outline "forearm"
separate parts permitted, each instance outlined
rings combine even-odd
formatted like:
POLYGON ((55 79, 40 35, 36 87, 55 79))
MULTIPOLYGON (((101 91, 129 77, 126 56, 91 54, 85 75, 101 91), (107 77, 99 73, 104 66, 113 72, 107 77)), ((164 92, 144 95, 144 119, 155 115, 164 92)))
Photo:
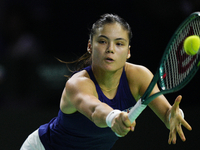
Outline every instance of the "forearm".
POLYGON ((169 117, 171 113, 171 109, 169 109, 166 114, 165 117, 165 121, 164 122, 167 128, 170 129, 169 118, 169 117))
POLYGON ((168 129, 169 127, 169 122, 168 120, 171 108, 171 106, 164 96, 162 95, 158 97, 149 104, 149 106, 153 111, 161 120, 166 126, 168 129))
POLYGON ((109 113, 113 110, 111 107, 104 103, 100 103, 102 104, 97 105, 92 113, 91 118, 93 122, 94 122, 96 126, 103 128, 108 126, 106 122, 106 118, 109 113))

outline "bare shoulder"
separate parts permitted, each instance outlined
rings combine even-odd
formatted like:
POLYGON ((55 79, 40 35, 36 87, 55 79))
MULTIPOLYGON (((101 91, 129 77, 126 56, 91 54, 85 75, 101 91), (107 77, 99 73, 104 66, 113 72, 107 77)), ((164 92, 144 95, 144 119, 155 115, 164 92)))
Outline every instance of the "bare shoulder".
POLYGON ((92 95, 97 96, 95 85, 88 75, 87 71, 83 70, 75 74, 67 81, 64 89, 62 94, 60 106, 61 110, 65 113, 70 114, 75 112, 76 110, 76 108, 74 106, 74 100, 80 99, 76 97, 80 97, 84 95, 88 94, 92 95))
POLYGON ((94 84, 92 80, 91 80, 86 70, 83 70, 73 75, 66 83, 66 88, 68 89, 69 87, 69 91, 71 89, 73 90, 78 88, 79 89, 83 87, 88 86, 88 89, 91 85, 93 88, 94 84))
POLYGON ((130 63, 126 63, 125 68, 125 70, 126 74, 130 89, 135 99, 138 100, 141 96, 143 92, 143 89, 146 89, 153 77, 153 75, 149 69, 141 65, 132 64, 130 63), (142 93, 141 91, 142 88, 142 93))
POLYGON ((148 76, 152 77, 153 75, 149 69, 144 66, 140 65, 133 64, 129 63, 126 63, 125 68, 126 73, 127 77, 127 78, 134 79, 132 78, 144 77, 148 77, 148 76))

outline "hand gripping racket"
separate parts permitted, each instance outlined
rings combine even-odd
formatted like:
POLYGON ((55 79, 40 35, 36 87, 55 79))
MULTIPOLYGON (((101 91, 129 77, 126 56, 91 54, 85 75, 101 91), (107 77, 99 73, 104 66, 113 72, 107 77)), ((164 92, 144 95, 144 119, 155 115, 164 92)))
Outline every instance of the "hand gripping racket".
POLYGON ((160 95, 175 92, 181 89, 191 80, 198 70, 200 65, 200 52, 195 55, 191 56, 192 55, 187 55, 183 48, 183 43, 186 37, 190 36, 191 35, 196 35, 200 36, 200 12, 195 12, 185 19, 175 32, 168 44, 161 59, 160 64, 150 84, 147 89, 143 95, 134 106, 130 111, 128 116, 131 122, 132 122, 137 118, 150 102, 160 95), (160 91, 159 92, 149 96, 151 92, 156 84, 157 82, 160 87, 160 91))

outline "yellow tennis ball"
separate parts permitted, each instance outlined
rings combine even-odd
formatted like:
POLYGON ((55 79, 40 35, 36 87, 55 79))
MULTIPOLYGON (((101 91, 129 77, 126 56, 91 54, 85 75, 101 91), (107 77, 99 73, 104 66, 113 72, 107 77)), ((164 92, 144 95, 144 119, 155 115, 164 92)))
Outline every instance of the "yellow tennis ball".
POLYGON ((199 36, 195 35, 191 35, 193 36, 189 36, 185 39, 184 44, 184 48, 185 52, 189 55, 193 55, 197 54, 198 50, 199 52, 200 44, 200 40, 199 36))

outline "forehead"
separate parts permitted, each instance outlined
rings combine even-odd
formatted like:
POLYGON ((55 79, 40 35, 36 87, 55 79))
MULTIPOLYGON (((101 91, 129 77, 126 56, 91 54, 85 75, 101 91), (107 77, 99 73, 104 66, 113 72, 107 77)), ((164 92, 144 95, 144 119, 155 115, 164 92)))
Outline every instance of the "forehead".
POLYGON ((128 40, 128 31, 123 28, 119 23, 112 23, 110 24, 106 24, 101 27, 97 29, 96 30, 96 34, 94 36, 100 37, 98 36, 104 35, 110 38, 123 38, 128 40))

